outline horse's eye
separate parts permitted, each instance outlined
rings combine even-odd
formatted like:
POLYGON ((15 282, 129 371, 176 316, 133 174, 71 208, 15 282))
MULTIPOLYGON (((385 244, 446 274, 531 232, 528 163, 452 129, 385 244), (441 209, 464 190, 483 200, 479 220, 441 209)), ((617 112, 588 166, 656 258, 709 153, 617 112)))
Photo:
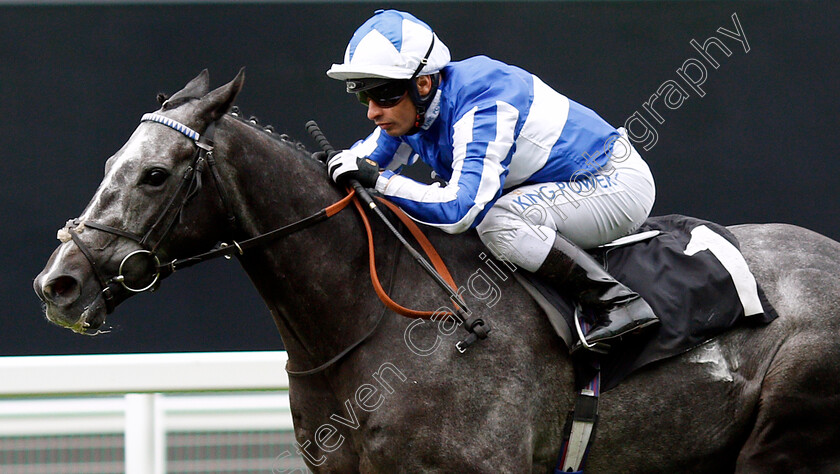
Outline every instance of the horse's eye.
POLYGON ((156 187, 163 185, 166 180, 169 176, 169 174, 166 170, 158 168, 153 168, 146 172, 141 183, 156 187))

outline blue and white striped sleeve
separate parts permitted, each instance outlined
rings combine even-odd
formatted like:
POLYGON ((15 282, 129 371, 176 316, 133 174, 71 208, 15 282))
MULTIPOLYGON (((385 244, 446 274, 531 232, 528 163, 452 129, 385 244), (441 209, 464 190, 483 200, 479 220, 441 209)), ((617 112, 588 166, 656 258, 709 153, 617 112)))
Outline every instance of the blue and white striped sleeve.
POLYGON ((501 194, 507 169, 506 164, 514 146, 516 125, 519 118, 519 111, 507 102, 498 101, 487 105, 474 107, 466 112, 453 126, 453 150, 452 177, 444 188, 437 183, 426 185, 388 171, 383 173, 376 186, 377 190, 388 197, 419 222, 440 228, 449 233, 461 233, 475 226, 488 208, 501 194))

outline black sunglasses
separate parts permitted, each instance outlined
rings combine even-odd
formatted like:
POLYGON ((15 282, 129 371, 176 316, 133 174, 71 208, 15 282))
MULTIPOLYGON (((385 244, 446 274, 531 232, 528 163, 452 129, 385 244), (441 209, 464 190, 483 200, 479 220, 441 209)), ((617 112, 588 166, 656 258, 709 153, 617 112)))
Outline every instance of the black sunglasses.
POLYGON ((378 106, 382 108, 390 108, 396 106, 405 96, 408 90, 409 80, 395 80, 367 90, 355 93, 359 102, 368 107, 371 100, 378 106))

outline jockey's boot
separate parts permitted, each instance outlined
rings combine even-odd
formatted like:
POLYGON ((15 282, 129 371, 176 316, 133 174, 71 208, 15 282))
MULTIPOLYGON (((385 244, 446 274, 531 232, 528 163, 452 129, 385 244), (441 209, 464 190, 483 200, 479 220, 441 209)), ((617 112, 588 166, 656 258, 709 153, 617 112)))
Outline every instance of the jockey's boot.
POLYGON ((637 294, 613 278, 592 256, 558 233, 551 250, 536 274, 550 279, 563 292, 577 303, 593 325, 583 341, 578 341, 571 349, 572 353, 583 347, 600 352, 605 352, 610 348, 605 342, 657 324, 659 320, 646 301, 637 294))

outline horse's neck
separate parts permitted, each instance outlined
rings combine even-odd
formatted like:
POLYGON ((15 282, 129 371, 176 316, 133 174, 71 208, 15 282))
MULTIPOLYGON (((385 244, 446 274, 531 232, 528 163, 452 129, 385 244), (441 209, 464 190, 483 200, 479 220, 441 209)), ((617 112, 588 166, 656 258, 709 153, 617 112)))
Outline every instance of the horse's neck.
MULTIPOLYGON (((243 266, 271 311, 290 357, 298 368, 308 368, 328 360, 367 331, 381 309, 370 288, 365 237, 351 206, 330 219, 247 253, 240 258, 243 266)), ((284 226, 308 216, 339 200, 343 195, 329 183, 327 174, 322 165, 302 155, 295 147, 278 141, 244 124, 232 123, 231 127, 238 133, 231 135, 227 150, 220 150, 220 159, 230 159, 235 171, 233 200, 239 203, 235 212, 244 237, 252 237, 284 226)))

